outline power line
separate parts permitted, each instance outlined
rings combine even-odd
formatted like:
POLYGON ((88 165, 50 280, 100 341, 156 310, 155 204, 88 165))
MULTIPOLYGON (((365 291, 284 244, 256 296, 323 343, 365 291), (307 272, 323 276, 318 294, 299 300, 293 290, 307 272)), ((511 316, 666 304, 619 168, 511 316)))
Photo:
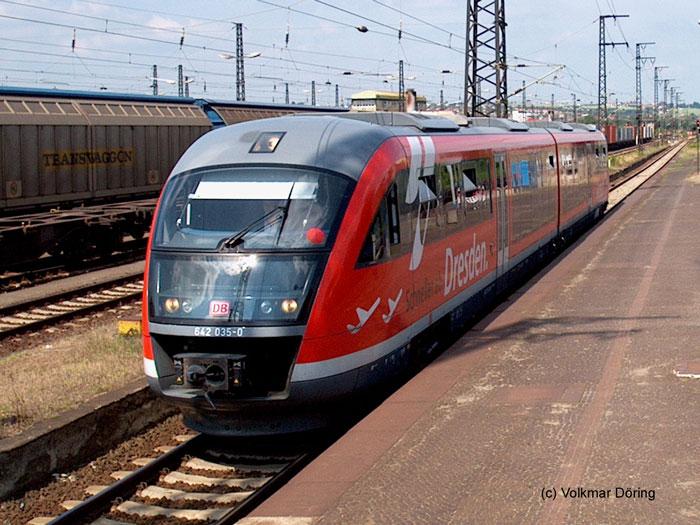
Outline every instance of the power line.
MULTIPOLYGON (((0 0, 0 3, 4 3, 48 12, 73 16, 97 21, 105 23, 105 30, 100 32, 109 33, 108 28, 109 23, 117 24, 169 33, 184 37, 183 29, 175 29, 163 27, 153 26, 120 20, 114 18, 94 16, 76 12, 23 3, 11 0, 0 0)), ((204 38, 211 40, 230 42, 230 39, 195 33, 189 33, 189 36, 204 38)))
MULTIPOLYGON (((186 42, 181 45, 177 42, 137 35, 133 35, 109 30, 110 29, 100 30, 89 27, 78 26, 43 20, 30 18, 18 17, 0 14, 0 18, 4 18, 59 27, 110 35, 114 36, 177 46, 181 48, 199 49, 205 51, 210 51, 227 53, 231 53, 231 50, 212 47, 202 46, 186 43, 186 42)), ((296 61, 279 57, 264 57, 268 60, 276 60, 315 67, 324 68, 329 67, 337 71, 345 71, 345 68, 316 63, 296 61)), ((434 71, 436 70, 425 68, 429 71, 434 71)), ((368 74, 365 72, 358 72, 361 74, 368 74)), ((361 60, 364 57, 356 57, 361 60)), ((1 2, 10 0, 0 0, 1 2)), ((411 67, 416 67, 412 63, 411 67)), ((376 62, 382 62, 375 59, 376 62)))
MULTIPOLYGON (((311 13, 287 6, 282 5, 274 3, 268 0, 256 0, 259 2, 264 4, 273 6, 277 8, 282 9, 301 14, 329 22, 346 27, 351 28, 358 30, 358 26, 347 23, 312 13, 311 13)), ((389 37, 394 38, 396 35, 383 32, 379 31, 371 31, 375 34, 389 37)))
POLYGON ((423 19, 419 18, 415 16, 378 0, 372 0, 376 3, 386 8, 399 13, 400 14, 429 26, 433 28, 448 34, 450 38, 455 37, 464 40, 466 39, 462 36, 451 32, 443 28, 433 24, 423 19))
POLYGON ((549 45, 533 51, 526 53, 529 55, 533 55, 549 49, 556 46, 561 43, 585 31, 592 25, 596 24, 599 19, 595 19, 590 22, 586 24, 579 29, 569 33, 567 33, 563 36, 557 41, 549 45))
POLYGON ((378 25, 396 31, 396 35, 399 35, 399 41, 402 34, 408 35, 419 40, 438 46, 459 52, 460 54, 464 54, 463 52, 452 47, 404 30, 400 28, 395 28, 389 25, 383 23, 375 19, 370 18, 358 13, 333 5, 322 0, 312 0, 315 2, 328 7, 361 19, 378 25))

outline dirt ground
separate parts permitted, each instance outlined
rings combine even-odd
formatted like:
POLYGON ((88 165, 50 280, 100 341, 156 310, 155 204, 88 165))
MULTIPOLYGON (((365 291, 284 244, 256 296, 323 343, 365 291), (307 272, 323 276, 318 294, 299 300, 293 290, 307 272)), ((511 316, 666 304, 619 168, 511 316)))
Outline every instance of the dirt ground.
POLYGON ((173 439, 176 434, 185 434, 190 432, 182 423, 179 415, 170 418, 146 432, 121 444, 114 450, 82 467, 70 472, 53 474, 55 481, 39 489, 25 493, 22 497, 0 503, 0 525, 22 525, 35 517, 57 516, 63 509, 59 505, 65 500, 81 500, 86 498, 85 489, 91 485, 106 485, 115 482, 110 476, 113 471, 133 469, 137 468, 130 461, 142 457, 152 457, 157 454, 154 450, 157 446, 179 444, 173 439))
POLYGON ((143 375, 140 336, 126 337, 117 335, 117 323, 119 319, 132 319, 140 316, 140 302, 134 302, 32 333, 16 336, 0 343, 0 391, 5 392, 0 398, 0 439, 20 433, 38 421, 52 417, 73 408, 98 395, 121 387, 143 375))

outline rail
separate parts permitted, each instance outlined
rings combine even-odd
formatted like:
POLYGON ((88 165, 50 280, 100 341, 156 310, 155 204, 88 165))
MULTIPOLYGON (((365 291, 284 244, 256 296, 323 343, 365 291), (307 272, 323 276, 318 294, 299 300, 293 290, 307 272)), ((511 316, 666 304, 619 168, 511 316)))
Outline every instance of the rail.
POLYGON ((114 305, 137 299, 141 296, 143 284, 141 272, 131 275, 117 278, 107 282, 94 283, 65 290, 60 290, 53 294, 43 296, 39 298, 33 297, 25 301, 0 309, 0 340, 19 333, 38 328, 114 305))
POLYGON ((287 456, 237 454, 231 445, 211 448, 209 436, 198 434, 154 459, 137 460, 142 466, 134 471, 113 473, 119 480, 109 486, 87 488, 95 494, 82 502, 72 502, 76 505, 50 521, 47 525, 70 525, 108 523, 122 523, 130 518, 142 523, 151 520, 156 523, 169 519, 187 519, 219 525, 233 524, 249 513, 308 463, 314 455, 310 452, 287 456), (216 472, 217 477, 191 474, 192 471, 216 472), (158 506, 150 502, 173 502, 172 506, 158 506), (197 492, 195 487, 210 487, 210 492, 197 492), (187 490, 191 486, 196 490, 187 490))

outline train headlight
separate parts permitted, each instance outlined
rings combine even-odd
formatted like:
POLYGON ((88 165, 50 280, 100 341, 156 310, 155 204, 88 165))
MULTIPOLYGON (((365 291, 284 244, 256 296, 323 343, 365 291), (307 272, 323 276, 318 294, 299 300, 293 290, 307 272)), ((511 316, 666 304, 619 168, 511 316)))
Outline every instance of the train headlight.
POLYGON ((187 314, 191 313, 193 308, 192 304, 193 303, 189 300, 186 299, 182 301, 182 308, 183 312, 187 314))
POLYGON ((171 314, 177 312, 180 308, 180 302, 178 298, 167 298, 165 301, 164 306, 166 311, 171 314))
POLYGON ((272 313, 273 309, 273 305, 271 302, 267 301, 262 301, 264 302, 261 302, 259 307, 261 312, 266 315, 268 315, 272 313))
POLYGON ((282 311, 287 314, 291 314, 297 311, 298 305, 297 301, 293 299, 286 299, 282 301, 281 306, 282 311))

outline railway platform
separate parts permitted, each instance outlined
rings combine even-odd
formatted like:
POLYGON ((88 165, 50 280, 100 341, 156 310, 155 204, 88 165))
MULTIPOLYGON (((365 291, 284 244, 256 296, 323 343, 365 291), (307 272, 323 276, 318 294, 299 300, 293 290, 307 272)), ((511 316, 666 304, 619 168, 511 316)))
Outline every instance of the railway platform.
POLYGON ((416 377, 412 379, 244 520, 247 525, 267 523, 321 524, 344 523, 500 523, 698 523, 700 519, 700 250, 699 234, 700 174, 695 172, 694 157, 682 153, 649 180, 583 238, 509 298, 416 377))

